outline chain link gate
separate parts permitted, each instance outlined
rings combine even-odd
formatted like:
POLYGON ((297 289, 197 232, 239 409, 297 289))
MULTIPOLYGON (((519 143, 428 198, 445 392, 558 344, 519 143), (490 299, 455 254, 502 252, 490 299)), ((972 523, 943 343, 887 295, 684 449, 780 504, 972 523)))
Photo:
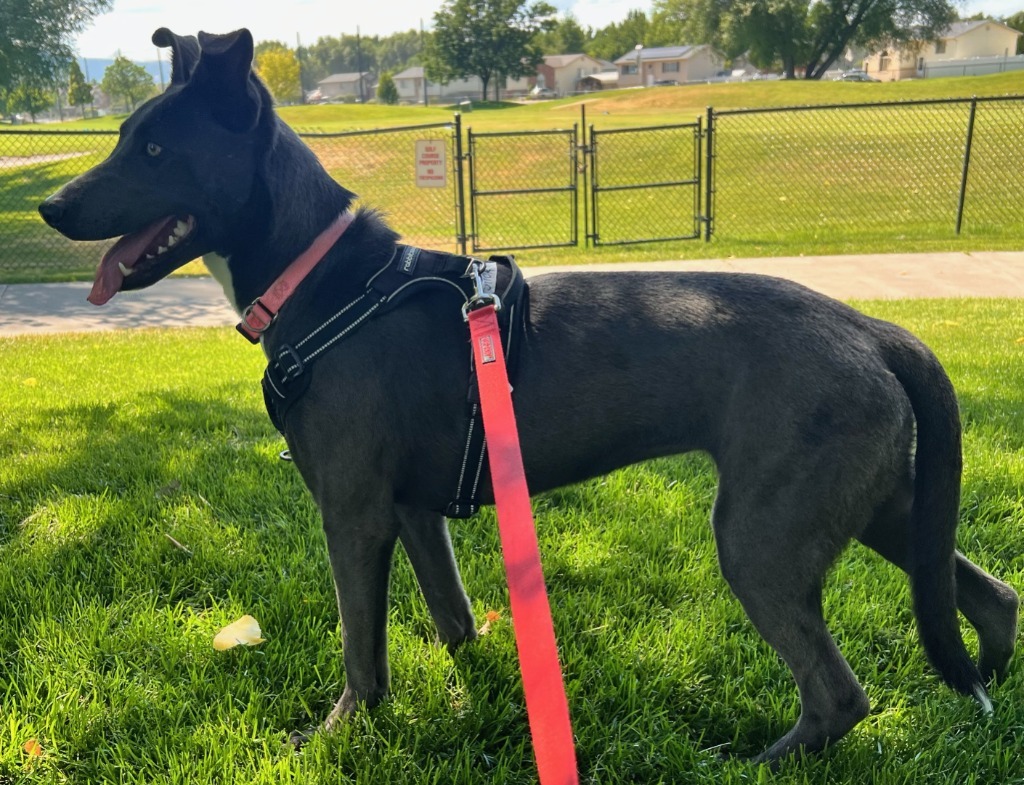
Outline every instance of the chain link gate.
POLYGON ((467 134, 470 198, 470 236, 472 251, 575 246, 578 242, 578 188, 577 145, 578 127, 566 130, 475 133, 469 128, 467 134))
POLYGON ((630 129, 597 130, 591 124, 585 158, 589 163, 590 188, 588 193, 592 231, 586 236, 596 245, 630 244, 700 238, 702 225, 702 122, 699 118, 691 123, 630 129))

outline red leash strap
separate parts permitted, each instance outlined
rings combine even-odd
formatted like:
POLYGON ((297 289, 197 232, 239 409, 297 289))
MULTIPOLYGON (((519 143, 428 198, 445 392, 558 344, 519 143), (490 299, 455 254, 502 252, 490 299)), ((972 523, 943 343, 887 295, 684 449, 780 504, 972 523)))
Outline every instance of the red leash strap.
POLYGON ((494 305, 490 304, 468 312, 490 469, 511 603, 511 611, 523 682, 526 706, 541 785, 575 785, 578 781, 574 742, 550 609, 547 596, 501 341, 494 305))

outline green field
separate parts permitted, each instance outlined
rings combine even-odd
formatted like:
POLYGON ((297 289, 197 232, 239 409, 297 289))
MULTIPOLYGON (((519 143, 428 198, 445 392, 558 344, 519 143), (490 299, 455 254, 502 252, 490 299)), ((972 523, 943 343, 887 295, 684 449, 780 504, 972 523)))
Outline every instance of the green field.
MULTIPOLYGON (((559 187, 563 193, 482 198, 478 204, 477 231, 481 247, 567 244, 572 219, 581 227, 579 247, 530 250, 524 258, 530 264, 901 251, 1018 249, 1024 236, 1024 194, 1006 174, 1024 166, 1024 102, 1007 101, 979 106, 962 234, 954 232, 967 125, 967 104, 808 111, 720 117, 715 142, 715 235, 712 242, 680 241, 587 248, 582 237, 592 218, 584 209, 585 180, 578 181, 576 213, 568 193, 573 166, 564 137, 535 150, 538 140, 483 142, 476 161, 481 181, 505 188, 559 187)), ((751 107, 811 106, 1001 96, 1022 93, 1020 74, 870 84, 796 81, 686 86, 615 91, 553 101, 477 105, 460 119, 476 135, 512 131, 546 131, 578 127, 580 145, 591 126, 601 132, 694 122, 712 105, 718 112, 751 107)), ((451 250, 456 248, 454 177, 444 189, 417 189, 412 176, 413 144, 424 137, 450 139, 454 108, 323 105, 284 107, 279 112, 293 127, 312 135, 445 123, 449 128, 308 139, 334 178, 385 212, 410 243, 451 250)), ((40 200, 109 152, 114 136, 29 135, 2 130, 0 146, 0 282, 89 277, 104 244, 70 244, 43 226, 34 209, 40 200)), ((695 191, 705 202, 704 188, 671 187, 602 193, 598 202, 603 242, 693 234, 695 191)), ((681 181, 693 177, 693 141, 654 132, 627 143, 606 133, 598 147, 602 177, 638 182, 681 181)), ((60 129, 114 131, 124 117, 65 122, 60 129)), ((202 272, 198 263, 185 272, 202 272)))
MULTIPOLYGON (((491 512, 452 525, 454 543, 478 620, 491 610, 502 614, 489 634, 452 656, 433 643, 433 628, 404 555, 397 558, 390 615, 393 697, 297 754, 281 744, 288 733, 322 719, 342 690, 343 676, 334 596, 316 510, 294 469, 276 457, 283 444, 265 417, 259 392, 262 357, 228 329, 182 329, 0 339, 0 354, 9 379, 0 396, 0 783, 78 783, 529 783, 535 780, 494 518, 491 512), (215 653, 210 641, 220 627, 247 612, 260 620, 267 641, 259 647, 215 653), (30 757, 22 745, 36 739, 43 755, 30 757)), ((707 519, 715 490, 714 470, 704 458, 695 456, 650 462, 534 499, 584 783, 978 784, 1024 782, 1024 671, 1019 662, 993 694, 997 712, 990 718, 940 684, 918 645, 904 576, 858 545, 842 556, 826 585, 825 612, 840 646, 869 693, 873 714, 823 757, 787 764, 778 775, 717 754, 753 755, 791 726, 799 711, 790 674, 754 631, 719 574, 707 519)), ((959 545, 973 560, 1019 589, 1024 586, 1024 314, 1018 301, 861 302, 862 310, 907 325, 935 349, 958 388, 965 427, 965 466, 959 545)))

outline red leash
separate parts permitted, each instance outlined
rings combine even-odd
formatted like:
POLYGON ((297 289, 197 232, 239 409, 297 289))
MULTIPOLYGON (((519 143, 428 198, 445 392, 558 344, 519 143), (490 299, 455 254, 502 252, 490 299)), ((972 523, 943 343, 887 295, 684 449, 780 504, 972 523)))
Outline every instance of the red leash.
POLYGON ((526 706, 541 785, 576 785, 578 779, 573 736, 549 604, 546 592, 500 334, 494 304, 489 304, 468 312, 490 470, 510 596, 511 610, 523 682, 526 706))

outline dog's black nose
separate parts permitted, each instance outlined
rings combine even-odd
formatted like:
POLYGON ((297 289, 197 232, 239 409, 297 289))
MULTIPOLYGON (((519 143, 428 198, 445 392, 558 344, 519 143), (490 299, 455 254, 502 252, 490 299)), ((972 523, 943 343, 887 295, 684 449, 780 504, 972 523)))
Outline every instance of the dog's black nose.
POLYGON ((40 214, 46 223, 52 227, 55 227, 62 217, 64 213, 64 207, 60 202, 48 199, 40 204, 38 209, 40 214))

